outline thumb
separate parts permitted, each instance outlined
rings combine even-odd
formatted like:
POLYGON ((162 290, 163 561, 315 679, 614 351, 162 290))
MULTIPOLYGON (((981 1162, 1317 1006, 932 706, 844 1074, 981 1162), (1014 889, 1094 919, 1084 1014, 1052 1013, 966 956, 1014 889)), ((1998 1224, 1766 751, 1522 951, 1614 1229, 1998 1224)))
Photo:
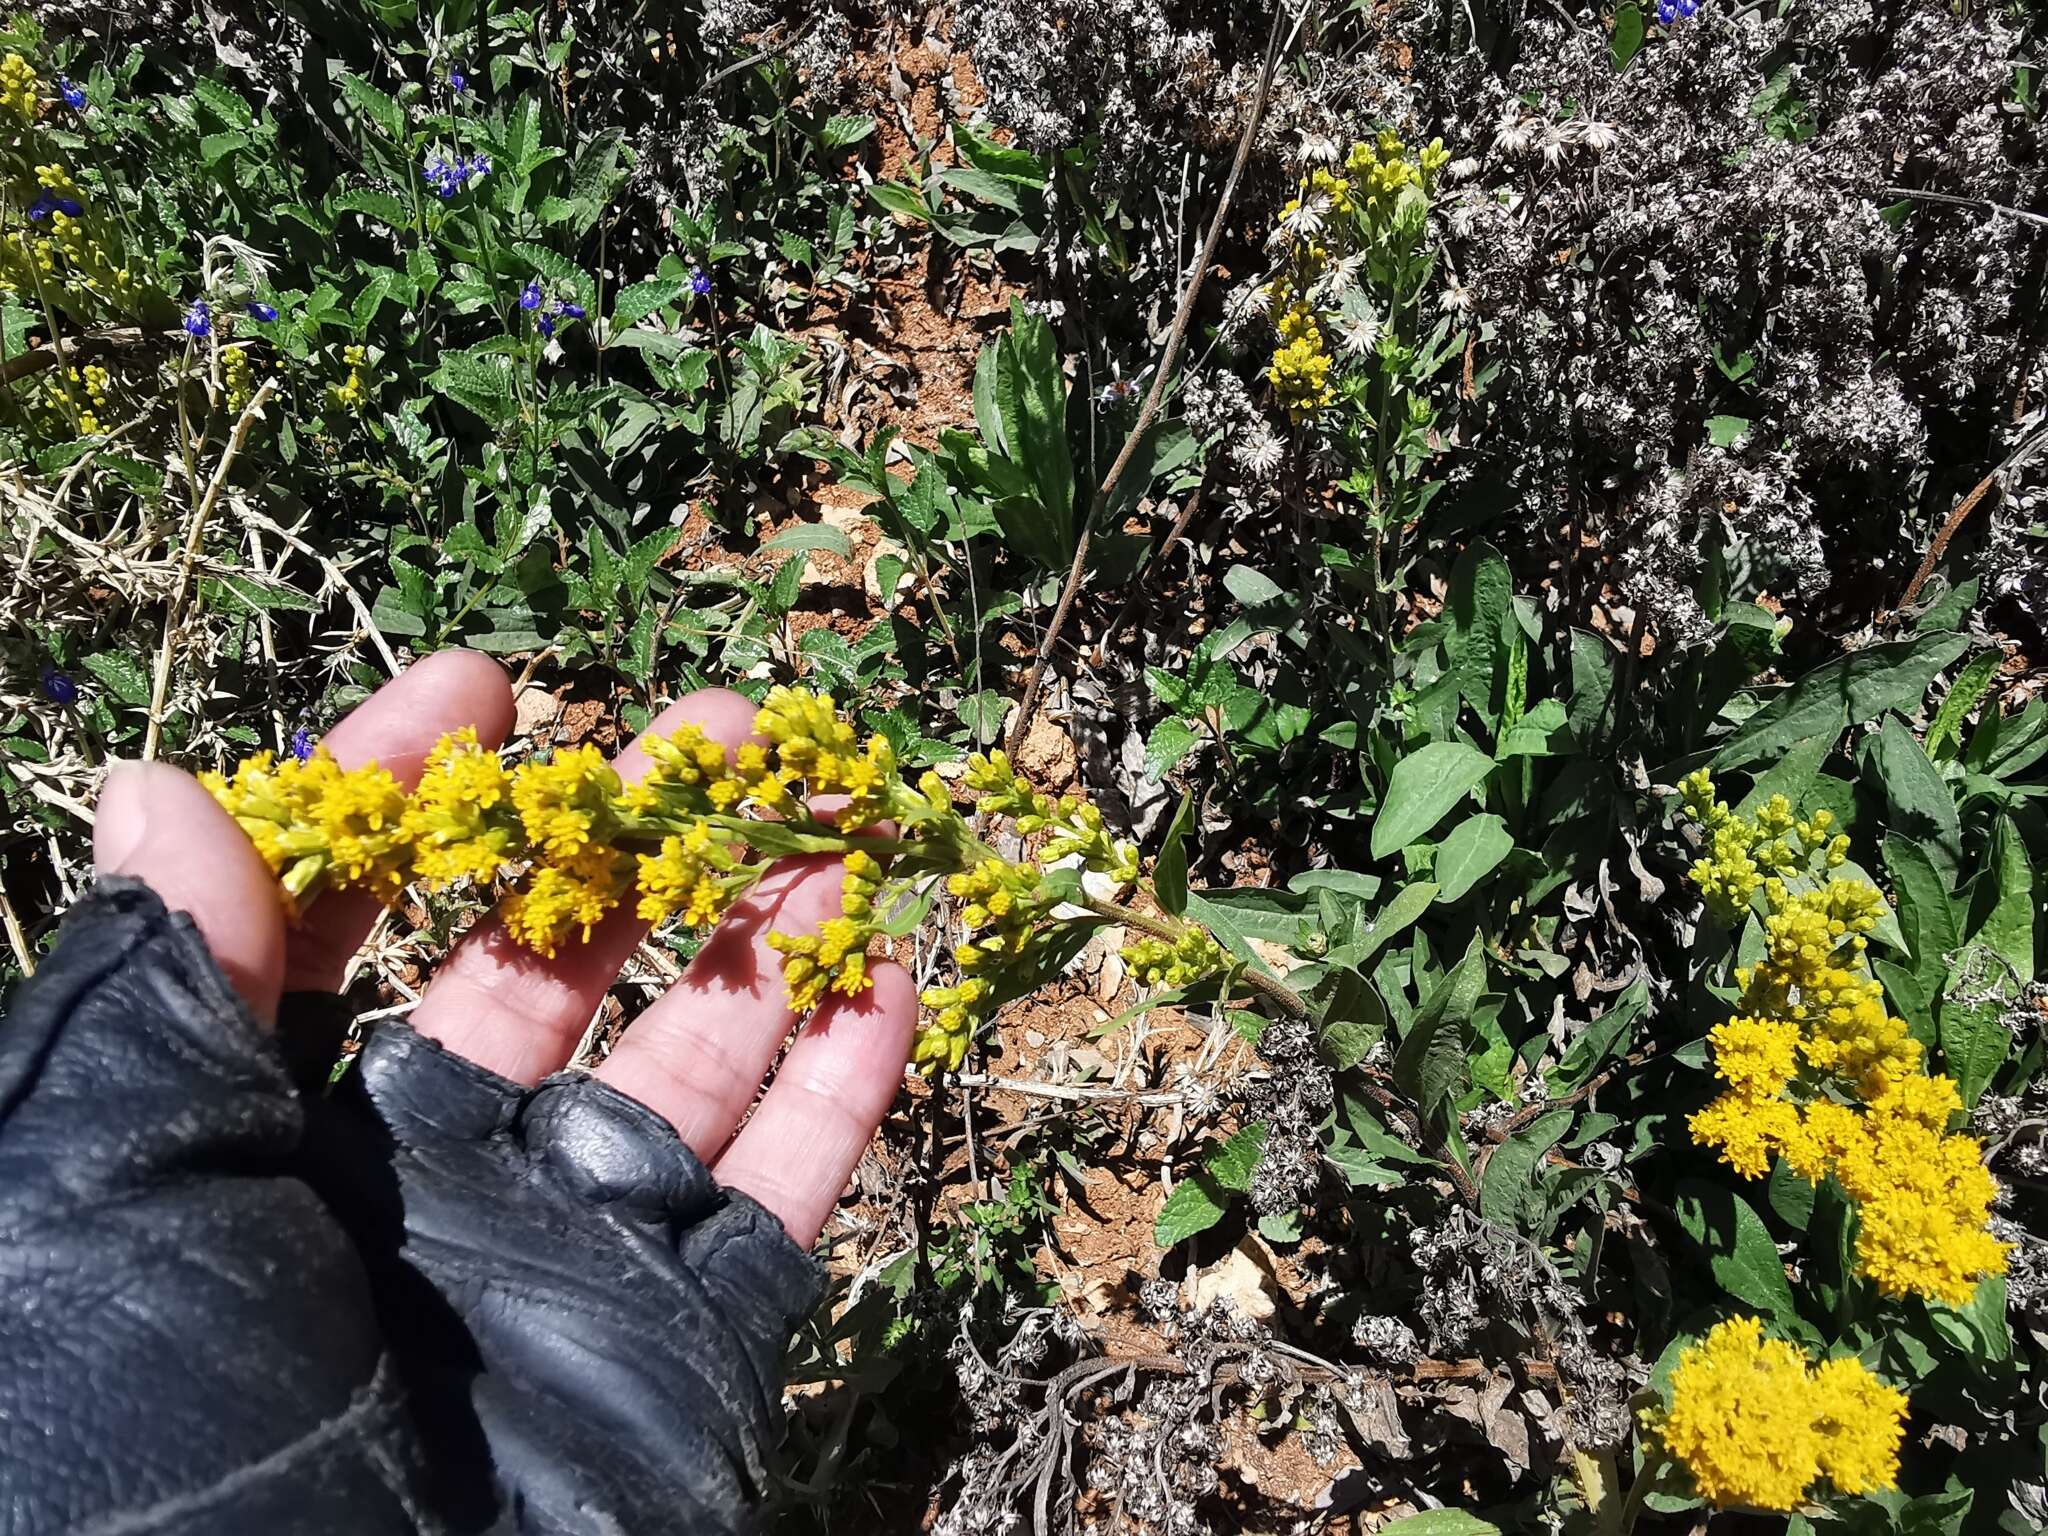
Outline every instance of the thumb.
POLYGON ((166 765, 149 763, 117 763, 100 793, 95 826, 95 871, 101 875, 125 875, 147 883, 171 910, 189 913, 220 968, 262 1025, 274 1024, 282 982, 284 951, 284 910, 276 880, 239 827, 193 777, 166 765))

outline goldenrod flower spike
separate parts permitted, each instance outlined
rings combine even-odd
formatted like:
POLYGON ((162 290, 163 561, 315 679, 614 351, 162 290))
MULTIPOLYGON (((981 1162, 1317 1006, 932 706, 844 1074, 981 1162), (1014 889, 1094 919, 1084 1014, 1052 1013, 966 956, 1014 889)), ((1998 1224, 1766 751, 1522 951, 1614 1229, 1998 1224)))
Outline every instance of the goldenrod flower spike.
MULTIPOLYGON (((971 939, 956 951, 962 981, 925 994, 934 1016, 918 1037, 917 1058, 926 1070, 957 1065, 998 994, 992 972, 1028 954, 1055 903, 1037 863, 1002 860, 980 839, 936 772, 906 784, 893 746, 882 736, 861 737, 828 696, 783 686, 769 691, 756 719, 761 740, 730 753, 692 724, 648 743, 649 772, 629 786, 594 745, 577 746, 509 768, 468 729, 445 735, 428 756, 418 788, 408 795, 375 764, 345 772, 322 750, 303 763, 261 754, 205 782, 261 850, 295 909, 327 886, 361 886, 390 901, 411 881, 433 890, 464 883, 502 893, 501 919, 514 940, 547 956, 581 940, 630 898, 640 919, 702 928, 718 921, 779 854, 840 853, 846 863, 839 912, 809 935, 772 934, 792 1009, 808 1012, 833 992, 853 997, 872 985, 866 953, 900 898, 939 880, 960 902, 971 939), (885 819, 898 829, 881 856, 855 834, 885 819), (811 811, 816 796, 844 797, 830 817, 811 811)), ((1042 852, 1127 884, 1138 876, 1137 847, 1110 837, 1099 811, 1073 795, 1055 801, 1029 788, 1000 752, 971 760, 966 777, 982 811, 1010 817, 1025 836, 1043 836, 1042 852)), ((1228 958, 1198 929, 1158 942, 1155 974, 1169 985, 1228 969, 1228 958)))
POLYGON ((1782 796, 1774 796, 1751 822, 1718 800, 1703 770, 1680 782, 1683 807, 1710 835, 1713 851, 1694 866, 1693 880, 1717 915, 1739 920, 1758 889, 1764 896, 1765 959, 1737 974, 1742 1012, 1709 1033, 1717 1071, 1728 1090, 1689 1119, 1692 1136, 1745 1178, 1763 1177, 1776 1155, 1804 1180, 1834 1176, 1859 1204, 1858 1267, 1888 1296, 1918 1295, 1961 1307, 1970 1300, 1983 1277, 2003 1271, 2007 1249, 1987 1229, 1995 1188, 1975 1138, 1946 1131, 1963 1107, 1952 1079, 1926 1074, 1920 1045, 1888 1007, 1866 957, 1868 938, 1885 910, 1884 897, 1866 882, 1832 875, 1846 859, 1847 842, 1824 809, 1801 822, 1782 796))

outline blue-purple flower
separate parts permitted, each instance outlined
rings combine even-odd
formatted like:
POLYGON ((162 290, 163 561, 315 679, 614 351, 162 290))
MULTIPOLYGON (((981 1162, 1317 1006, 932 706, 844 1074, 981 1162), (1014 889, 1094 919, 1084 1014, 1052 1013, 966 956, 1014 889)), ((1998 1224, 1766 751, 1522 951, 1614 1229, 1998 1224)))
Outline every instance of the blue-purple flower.
POLYGON ((198 340, 212 335, 212 319, 209 303, 202 299, 193 302, 186 311, 183 320, 183 327, 188 336, 198 340))
POLYGON ((47 700, 62 707, 70 707, 76 703, 79 695, 78 687, 73 679, 53 665, 46 665, 41 672, 39 680, 40 689, 47 700))
POLYGON ((466 88, 466 76, 459 67, 450 71, 448 77, 449 86, 454 93, 460 95, 466 88))
POLYGON ((57 81, 60 92, 65 103, 74 111, 82 111, 88 103, 85 90, 60 74, 57 81))
POLYGON ((693 295, 702 296, 711 292, 712 282, 710 275, 701 268, 693 268, 690 277, 690 286, 693 295))
POLYGON ((452 159, 439 151, 429 153, 422 166, 422 177, 444 201, 489 175, 491 166, 488 157, 480 154, 472 157, 456 156, 452 159))
POLYGON ((314 754, 315 738, 309 728, 302 726, 295 730, 290 740, 289 749, 293 757, 302 763, 310 760, 314 754))
POLYGON ((48 192, 44 190, 27 209, 27 216, 32 221, 41 222, 47 219, 57 206, 55 198, 48 192))
POLYGON ((247 313, 258 322, 269 323, 277 321, 279 311, 269 303, 258 300, 250 302, 247 306, 247 313))
POLYGON ((530 280, 520 291, 518 297, 519 308, 530 312, 539 309, 543 299, 543 291, 539 278, 530 280))
POLYGON ((1656 19, 1662 26, 1670 27, 1680 20, 1689 20, 1697 13, 1699 0, 1659 0, 1656 12, 1656 19))

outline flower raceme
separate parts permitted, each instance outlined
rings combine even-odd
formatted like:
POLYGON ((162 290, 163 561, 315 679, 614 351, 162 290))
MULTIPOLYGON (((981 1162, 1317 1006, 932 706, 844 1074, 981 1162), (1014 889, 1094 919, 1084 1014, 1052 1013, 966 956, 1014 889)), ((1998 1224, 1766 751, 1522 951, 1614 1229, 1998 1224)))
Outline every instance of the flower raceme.
POLYGON ((1888 1296, 1916 1294, 1959 1306, 1969 1302, 1981 1277, 2003 1271, 2006 1250, 1986 1228, 1995 1191, 1978 1140, 1946 1130, 1963 1107, 1952 1079, 1926 1073, 1920 1045, 1889 1010, 1866 957, 1867 939, 1885 909, 1883 896, 1866 882, 1833 874, 1846 861, 1847 838, 1830 832, 1828 812, 1798 821, 1782 796, 1773 797, 1751 820, 1716 800, 1711 780, 1701 771, 1680 784, 1685 809, 1707 834, 1708 850, 1690 872, 1712 912, 1726 923, 1740 921, 1762 895, 1765 954, 1754 966, 1738 969, 1739 1012, 1709 1032, 1715 1067, 1726 1091, 1689 1119, 1692 1136, 1745 1178, 1762 1177, 1776 1156, 1808 1182, 1832 1176, 1859 1205, 1857 1252, 1861 1270, 1888 1296))
POLYGON ((1812 1364, 1789 1342, 1764 1337, 1759 1318, 1735 1317, 1716 1325, 1703 1339, 1683 1350, 1671 1379, 1673 1401, 1658 1426, 1665 1448, 1688 1469, 1701 1497, 1717 1507, 1742 1506, 1779 1511, 1797 1509, 1815 1483, 1824 1478, 1837 1492, 1851 1496, 1895 1487, 1907 1402, 1904 1394, 1880 1381, 1853 1357, 1812 1364))
POLYGON ((1353 145, 1339 170, 1316 168, 1301 183, 1297 196, 1282 208, 1278 226, 1290 237, 1282 270, 1266 288, 1266 300, 1279 340, 1266 374, 1277 399, 1299 420, 1336 401, 1335 362, 1326 337, 1331 324, 1317 307, 1329 305, 1330 289, 1346 286, 1342 275, 1374 260, 1392 242, 1410 238, 1422 228, 1435 178, 1450 158, 1439 139, 1414 152, 1390 129, 1353 145))
MULTIPOLYGON (((645 743, 651 769, 630 786, 593 745, 509 766, 468 728, 440 739, 409 794, 376 763, 345 769, 321 746, 281 758, 261 753, 202 781, 244 830, 275 874, 294 915, 324 888, 359 888, 392 902, 410 882, 433 890, 462 885, 502 894, 501 919, 517 942, 550 956, 629 903, 641 921, 707 928, 750 890, 776 856, 831 853, 843 859, 841 910, 812 934, 771 933, 793 1011, 808 1012, 832 993, 853 997, 871 985, 866 956, 873 940, 906 934, 939 888, 954 898, 967 939, 955 949, 961 979, 923 995, 931 1016, 919 1034, 915 1057, 924 1069, 955 1068, 1000 996, 1001 972, 1028 967, 1064 896, 1035 861, 1006 859, 984 842, 936 772, 909 783, 885 737, 860 737, 828 696, 776 687, 756 715, 757 740, 731 753, 692 724, 645 743)), ((1008 819, 1021 837, 1037 838, 1041 858, 1071 860, 1123 887, 1138 878, 1136 847, 1110 837, 1096 808, 1070 795, 1056 801, 1031 789, 1001 752, 970 758, 963 779, 978 812, 1008 819)), ((1174 986, 1228 971, 1228 957, 1198 928, 1169 943, 1142 939, 1132 950, 1134 967, 1174 986)))

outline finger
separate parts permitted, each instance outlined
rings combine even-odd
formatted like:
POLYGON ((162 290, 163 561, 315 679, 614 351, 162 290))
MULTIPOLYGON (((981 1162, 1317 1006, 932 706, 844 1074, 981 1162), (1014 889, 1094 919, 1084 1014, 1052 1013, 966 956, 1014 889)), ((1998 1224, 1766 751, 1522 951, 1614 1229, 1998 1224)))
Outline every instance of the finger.
POLYGON ((779 860, 745 898, 735 903, 694 958, 684 977, 635 1021, 597 1070, 598 1077, 665 1116, 692 1151, 709 1164, 730 1138, 796 1020, 786 1003, 781 955, 766 942, 771 931, 804 936, 841 911, 843 864, 834 856, 779 860))
MULTIPOLYGON (((414 1027, 460 1055, 515 1081, 531 1084, 564 1066, 603 996, 649 927, 633 913, 631 900, 593 929, 588 943, 566 943, 551 960, 515 942, 496 917, 489 918, 459 944, 441 968, 412 1017, 414 1027)), ((669 734, 691 722, 731 750, 751 738, 756 708, 737 692, 702 690, 669 706, 614 760, 623 780, 638 780, 652 766, 641 745, 651 736, 669 734)))
POLYGON ((748 1193, 781 1220, 794 1241, 807 1249, 816 1239, 902 1084, 916 1018, 917 1001, 913 981, 900 967, 884 961, 873 966, 874 987, 854 998, 835 998, 822 1007, 798 1037, 754 1113, 713 1168, 720 1184, 748 1193))
MULTIPOLYGON (((455 649, 434 653, 409 668, 344 718, 322 741, 344 769, 375 760, 409 790, 418 783, 425 757, 443 734, 474 724, 481 744, 495 749, 511 731, 516 713, 512 693, 503 669, 481 653, 455 649)), ((368 892, 349 890, 323 894, 287 936, 283 982, 287 990, 337 991, 384 905, 368 892)))
POLYGON ((147 882, 171 910, 189 913, 220 968, 259 1021, 267 1027, 274 1023, 282 982, 286 942, 284 908, 277 880, 242 830, 201 785, 180 770, 155 763, 117 763, 101 791, 94 828, 94 860, 97 873, 129 876, 147 882))

